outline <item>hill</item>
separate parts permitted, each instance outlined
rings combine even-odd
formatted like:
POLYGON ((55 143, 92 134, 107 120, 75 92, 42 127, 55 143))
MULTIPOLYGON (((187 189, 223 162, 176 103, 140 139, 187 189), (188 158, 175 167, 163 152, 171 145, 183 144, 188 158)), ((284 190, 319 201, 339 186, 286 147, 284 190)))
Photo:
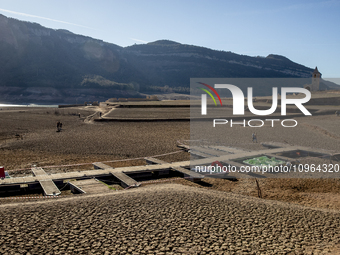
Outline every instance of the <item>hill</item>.
POLYGON ((169 92, 189 93, 190 78, 199 77, 310 77, 313 70, 281 56, 273 55, 266 57, 252 57, 190 45, 186 45, 167 40, 162 40, 146 44, 123 47, 85 36, 74 34, 66 30, 57 30, 46 28, 36 23, 25 22, 0 15, 0 103, 81 103, 85 101, 100 101, 115 97, 139 97, 140 93, 169 92))

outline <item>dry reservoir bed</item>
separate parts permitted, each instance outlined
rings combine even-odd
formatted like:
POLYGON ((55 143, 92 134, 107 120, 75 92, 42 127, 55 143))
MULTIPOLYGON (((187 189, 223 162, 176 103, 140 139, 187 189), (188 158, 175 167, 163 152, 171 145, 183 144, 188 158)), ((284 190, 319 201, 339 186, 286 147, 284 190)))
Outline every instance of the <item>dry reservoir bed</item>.
MULTIPOLYGON (((232 254, 239 252, 246 254, 276 254, 280 253, 305 254, 314 250, 316 254, 329 251, 338 254, 337 245, 339 241, 339 212, 320 210, 252 198, 230 193, 222 193, 215 189, 257 196, 256 187, 253 180, 241 180, 237 183, 225 180, 207 179, 211 186, 206 189, 163 184, 157 186, 148 186, 104 196, 63 198, 42 203, 0 205, 0 253, 19 253, 44 254, 48 253, 71 254, 83 253, 100 254, 139 254, 143 253, 158 254, 214 254, 232 254)), ((27 111, 23 110, 0 112, 1 121, 0 126, 1 151, 0 160, 8 169, 28 168, 33 164, 44 166, 63 164, 84 163, 149 156, 176 151, 177 141, 188 140, 190 128, 187 122, 133 123, 92 123, 84 122, 85 118, 93 112, 76 109, 40 109, 27 111), (55 124, 59 119, 64 123, 63 131, 57 134, 55 124), (22 135, 23 139, 16 138, 16 134, 22 135)), ((273 141, 339 151, 339 133, 337 128, 340 120, 337 116, 313 116, 313 118, 298 118, 299 126, 292 132, 283 128, 274 129, 267 127, 258 130, 259 144, 251 143, 251 135, 253 131, 249 128, 223 129, 225 145, 254 150, 264 149, 260 143, 273 141)), ((309 200, 299 191, 311 193, 306 195, 326 195, 334 200, 326 200, 325 196, 317 197, 317 201, 325 201, 327 207, 338 209, 339 180, 333 180, 328 183, 320 178, 319 183, 306 180, 273 180, 259 181, 265 198, 294 202, 314 206, 326 207, 316 203, 314 198, 309 200)), ((179 161, 188 159, 187 153, 179 153, 158 158, 167 161, 179 161)), ((68 171, 57 168, 46 171, 68 171)), ((114 167, 120 166, 123 162, 114 163, 114 167)))
POLYGON ((1 206, 0 217, 0 253, 61 254, 144 254, 233 254, 237 252, 245 254, 304 254, 313 251, 317 254, 323 252, 332 251, 336 254, 336 246, 340 240, 340 213, 324 210, 320 210, 290 205, 216 191, 212 191, 174 184, 168 184, 161 186, 149 186, 139 189, 123 191, 108 195, 55 200, 40 203, 16 204, 1 206))
MULTIPOLYGON (((0 113, 0 165, 4 165, 6 170, 30 168, 32 164, 43 166, 98 162, 122 159, 129 159, 150 156, 177 151, 177 140, 189 140, 189 122, 129 123, 90 123, 84 122, 87 116, 94 113, 88 111, 70 108, 66 109, 46 109, 13 110, 9 112, 4 110, 0 113), (58 120, 64 124, 61 132, 56 132, 56 124, 58 120), (16 134, 22 136, 17 139, 16 134), (78 113, 82 113, 80 119, 78 113)), ((175 161, 188 160, 188 157, 181 157, 171 159, 175 161)))

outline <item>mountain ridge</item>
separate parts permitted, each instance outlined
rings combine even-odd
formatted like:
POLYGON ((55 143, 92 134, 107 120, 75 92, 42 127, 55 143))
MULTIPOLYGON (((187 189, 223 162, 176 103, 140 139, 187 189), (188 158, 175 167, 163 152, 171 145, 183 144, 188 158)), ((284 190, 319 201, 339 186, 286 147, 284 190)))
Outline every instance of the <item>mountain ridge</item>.
POLYGON ((264 58, 247 56, 225 51, 219 51, 199 46, 183 44, 165 39, 145 44, 137 44, 125 47, 86 36, 75 34, 67 30, 46 28, 37 23, 26 22, 10 18, 0 14, 0 82, 0 102, 5 103, 70 103, 86 101, 102 101, 114 97, 140 97, 142 93, 150 93, 165 92, 164 88, 169 88, 174 92, 189 93, 190 78, 199 77, 211 78, 222 77, 311 77, 312 69, 294 62, 283 56, 271 54, 264 58))

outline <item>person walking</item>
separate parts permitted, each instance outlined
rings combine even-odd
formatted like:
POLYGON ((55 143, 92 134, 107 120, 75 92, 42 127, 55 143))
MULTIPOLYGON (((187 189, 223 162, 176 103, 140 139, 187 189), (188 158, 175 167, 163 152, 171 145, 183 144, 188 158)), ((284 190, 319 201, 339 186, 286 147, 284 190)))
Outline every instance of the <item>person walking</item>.
POLYGON ((252 135, 252 140, 253 144, 255 141, 257 144, 257 134, 254 132, 252 135))

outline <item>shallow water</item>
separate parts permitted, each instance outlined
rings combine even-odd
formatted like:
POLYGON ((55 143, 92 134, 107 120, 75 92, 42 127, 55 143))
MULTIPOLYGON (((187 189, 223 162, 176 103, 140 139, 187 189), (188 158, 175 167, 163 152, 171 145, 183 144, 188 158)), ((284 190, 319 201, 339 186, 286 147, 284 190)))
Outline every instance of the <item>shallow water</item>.
POLYGON ((0 104, 0 107, 53 107, 55 108, 59 106, 57 105, 44 105, 30 104, 26 105, 28 104, 19 105, 13 104, 0 104))

